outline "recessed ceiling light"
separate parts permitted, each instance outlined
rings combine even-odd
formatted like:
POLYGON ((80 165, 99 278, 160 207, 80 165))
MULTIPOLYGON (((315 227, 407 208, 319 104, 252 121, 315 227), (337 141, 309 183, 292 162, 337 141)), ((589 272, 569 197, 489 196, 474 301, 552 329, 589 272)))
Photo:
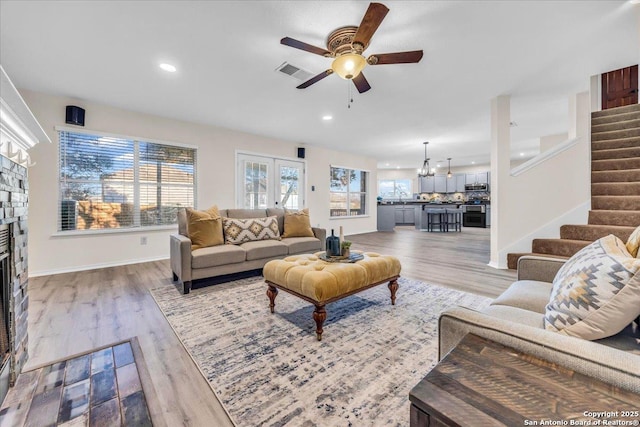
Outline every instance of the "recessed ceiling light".
POLYGON ((321 118, 323 119, 321 120, 328 121, 332 120, 333 117, 330 115, 325 115, 321 118))
POLYGON ((524 156, 526 154, 521 152, 520 155, 520 156, 524 156))
POLYGON ((475 164, 475 161, 472 161, 471 164, 475 164))
POLYGON ((632 4, 640 4, 640 0, 630 0, 629 2, 632 4))
POLYGON ((389 166, 389 163, 386 163, 385 166, 389 166))
POLYGON ((396 166, 396 169, 400 169, 400 166, 396 166))
POLYGON ((158 65, 160 66, 159 67, 165 71, 173 73, 174 72, 177 70, 175 66, 167 63, 162 63, 158 65))

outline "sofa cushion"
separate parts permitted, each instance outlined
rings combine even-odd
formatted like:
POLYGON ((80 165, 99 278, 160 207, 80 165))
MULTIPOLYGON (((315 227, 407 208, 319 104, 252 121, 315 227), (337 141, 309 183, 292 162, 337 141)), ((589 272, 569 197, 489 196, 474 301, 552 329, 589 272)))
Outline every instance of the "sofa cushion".
POLYGON ((493 305, 502 305, 516 307, 538 313, 544 314, 546 306, 549 302, 550 295, 553 283, 530 280, 521 280, 515 282, 505 291, 490 304, 493 305))
POLYGON ((491 305, 481 312, 483 313, 502 320, 505 320, 524 325, 542 329, 544 328, 544 313, 538 313, 525 309, 504 305, 491 305))
POLYGON ((288 254, 311 253, 317 252, 322 250, 322 244, 318 238, 312 237, 291 237, 289 238, 283 238, 281 242, 288 247, 288 254))
POLYGON ((246 251, 239 246, 231 245, 218 245, 220 246, 215 246, 198 249, 192 252, 192 263, 191 267, 195 269, 212 267, 243 262, 246 260, 246 251))
POLYGON ((631 257, 623 242, 614 235, 609 235, 594 242, 581 250, 567 261, 559 271, 554 280, 550 301, 546 308, 545 321, 546 330, 590 340, 604 338, 620 332, 640 314, 640 259, 631 257))
POLYGON ((224 237, 227 244, 241 244, 245 242, 261 240, 267 240, 271 239, 280 240, 280 234, 277 223, 276 216, 272 217, 243 219, 233 218, 223 218, 224 237))
POLYGON ((310 224, 309 210, 306 208, 302 210, 294 211, 285 209, 284 222, 284 229, 282 237, 286 238, 291 237, 314 237, 314 234, 310 224))
POLYGON ((281 235, 283 233, 284 229, 284 221, 285 209, 275 208, 267 208, 266 213, 267 211, 267 216, 275 216, 277 217, 278 225, 281 235))
POLYGON ((271 216, 272 215, 268 215, 265 209, 228 209, 226 217, 243 219, 260 218, 271 216))
POLYGON ((632 233, 629 237, 626 244, 626 248, 633 257, 640 257, 639 251, 638 250, 640 246, 640 226, 638 226, 632 233))
POLYGON ((188 236, 192 243, 192 250, 224 244, 224 240, 222 230, 222 220, 219 214, 217 206, 214 206, 204 211, 200 211, 189 208, 186 208, 187 230, 188 236))
POLYGON ((282 256, 287 255, 287 246, 280 241, 274 240, 263 240, 259 241, 254 241, 243 243, 240 247, 246 251, 246 257, 247 261, 282 256))

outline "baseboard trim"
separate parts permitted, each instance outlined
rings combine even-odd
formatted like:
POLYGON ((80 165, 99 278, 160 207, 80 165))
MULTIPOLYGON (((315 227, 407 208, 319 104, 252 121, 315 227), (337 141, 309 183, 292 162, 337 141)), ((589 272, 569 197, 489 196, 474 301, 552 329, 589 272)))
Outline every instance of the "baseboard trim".
POLYGON ((125 261, 95 264, 65 268, 51 270, 35 271, 29 271, 28 277, 38 277, 50 275, 67 273, 92 270, 103 268, 122 266, 147 262, 160 261, 169 259, 168 255, 167 256, 155 257, 125 261))
POLYGON ((495 269, 508 269, 508 267, 506 264, 502 265, 501 263, 492 261, 487 264, 487 265, 495 269))

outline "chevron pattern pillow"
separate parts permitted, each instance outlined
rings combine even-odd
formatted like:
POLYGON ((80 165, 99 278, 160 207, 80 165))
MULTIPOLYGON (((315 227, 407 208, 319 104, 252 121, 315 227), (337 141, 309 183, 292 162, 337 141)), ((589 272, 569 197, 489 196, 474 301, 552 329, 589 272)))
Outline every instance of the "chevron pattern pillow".
POLYGON ((640 313, 640 259, 631 257, 623 242, 614 235, 609 235, 594 242, 577 253, 566 262, 554 278, 550 301, 546 308, 544 323, 547 330, 556 332, 589 340, 601 339, 618 333, 633 321, 640 313))
POLYGON ((280 232, 278 227, 277 216, 269 216, 271 217, 245 219, 231 218, 223 217, 223 229, 226 244, 241 244, 246 242, 272 239, 281 240, 280 232))

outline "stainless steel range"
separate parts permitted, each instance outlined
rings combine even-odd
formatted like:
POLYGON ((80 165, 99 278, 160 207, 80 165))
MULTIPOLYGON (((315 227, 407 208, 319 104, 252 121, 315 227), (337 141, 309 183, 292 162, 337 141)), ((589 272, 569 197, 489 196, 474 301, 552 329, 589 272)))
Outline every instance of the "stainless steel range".
POLYGON ((473 204, 471 205, 462 205, 463 215, 463 227, 475 227, 486 228, 486 206, 483 204, 473 204))

